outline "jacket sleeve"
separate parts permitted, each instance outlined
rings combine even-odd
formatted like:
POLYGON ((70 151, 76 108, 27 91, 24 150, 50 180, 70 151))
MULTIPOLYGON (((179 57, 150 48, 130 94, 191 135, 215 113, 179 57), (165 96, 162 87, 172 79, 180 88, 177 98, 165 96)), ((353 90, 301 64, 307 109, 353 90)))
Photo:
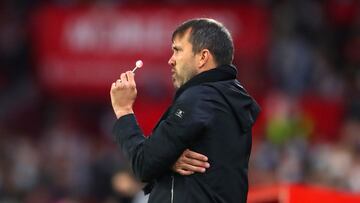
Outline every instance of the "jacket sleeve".
POLYGON ((145 138, 137 122, 134 114, 130 114, 119 118, 116 122, 113 131, 116 140, 126 157, 130 160, 133 172, 137 178, 144 182, 148 182, 155 179, 169 170, 171 166, 175 162, 182 152, 203 135, 204 130, 212 118, 211 109, 212 102, 207 97, 206 89, 194 87, 185 92, 181 96, 173 106, 168 117, 162 121, 153 133, 149 138, 145 138))

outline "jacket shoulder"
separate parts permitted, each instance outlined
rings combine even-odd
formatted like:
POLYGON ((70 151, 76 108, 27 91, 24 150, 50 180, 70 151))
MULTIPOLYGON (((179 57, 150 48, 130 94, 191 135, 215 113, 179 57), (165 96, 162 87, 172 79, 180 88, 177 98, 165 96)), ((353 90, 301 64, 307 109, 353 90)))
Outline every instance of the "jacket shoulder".
POLYGON ((178 98, 176 102, 189 102, 194 103, 198 101, 202 101, 212 99, 214 99, 218 94, 217 90, 210 86, 204 83, 200 85, 194 86, 188 89, 178 98))

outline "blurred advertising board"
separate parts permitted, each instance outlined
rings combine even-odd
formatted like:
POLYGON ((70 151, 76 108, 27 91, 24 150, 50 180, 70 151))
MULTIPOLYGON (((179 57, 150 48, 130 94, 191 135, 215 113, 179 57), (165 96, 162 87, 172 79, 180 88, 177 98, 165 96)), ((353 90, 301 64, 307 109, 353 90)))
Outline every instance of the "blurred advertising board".
POLYGON ((120 73, 133 68, 136 60, 140 59, 144 60, 144 68, 138 71, 137 78, 138 87, 144 86, 154 81, 159 86, 171 87, 170 68, 167 62, 171 54, 171 36, 174 29, 182 22, 188 19, 198 17, 210 17, 218 20, 228 27, 233 36, 234 40, 236 57, 245 58, 255 60, 259 57, 265 56, 268 42, 269 28, 268 12, 262 8, 249 6, 189 7, 145 6, 114 7, 106 6, 70 7, 58 7, 46 6, 34 12, 31 22, 33 47, 35 48, 38 79, 42 87, 52 93, 69 96, 79 96, 90 95, 94 96, 108 94, 108 90, 112 82, 118 78, 120 73))
POLYGON ((314 203, 356 203, 360 202, 360 194, 352 192, 336 190, 332 188, 327 188, 323 186, 312 185, 296 184, 277 184, 279 185, 256 186, 251 187, 249 191, 247 203, 252 203, 314 203))

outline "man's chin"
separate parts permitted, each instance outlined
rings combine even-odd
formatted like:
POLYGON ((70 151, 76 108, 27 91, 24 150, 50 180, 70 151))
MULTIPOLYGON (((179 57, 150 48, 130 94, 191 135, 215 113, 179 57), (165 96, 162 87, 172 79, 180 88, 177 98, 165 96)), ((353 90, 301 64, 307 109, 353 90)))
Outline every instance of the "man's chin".
POLYGON ((173 80, 172 83, 173 81, 173 86, 175 90, 179 89, 180 87, 180 86, 176 81, 174 78, 173 80))
POLYGON ((177 90, 181 87, 180 86, 174 83, 173 82, 173 86, 175 90, 177 90))

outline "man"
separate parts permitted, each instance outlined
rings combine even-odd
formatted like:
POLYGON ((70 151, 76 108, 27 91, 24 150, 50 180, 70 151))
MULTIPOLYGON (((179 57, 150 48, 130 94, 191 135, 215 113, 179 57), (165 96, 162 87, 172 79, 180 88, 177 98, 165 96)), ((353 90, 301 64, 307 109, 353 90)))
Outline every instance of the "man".
POLYGON ((121 74, 120 79, 113 83, 110 92, 113 109, 118 119, 114 127, 114 133, 116 140, 125 154, 130 160, 133 172, 142 181, 151 183, 150 203, 193 203, 207 203, 214 202, 231 203, 246 202, 248 187, 247 169, 251 148, 251 129, 259 112, 259 108, 255 101, 251 98, 236 79, 237 69, 232 65, 233 55, 233 43, 229 32, 223 25, 213 19, 194 19, 184 23, 175 30, 172 37, 172 43, 173 54, 168 62, 171 67, 173 84, 177 90, 172 104, 162 117, 149 138, 145 138, 138 125, 132 107, 137 94, 134 75, 131 71, 121 74), (211 167, 206 166, 208 162, 211 167))

